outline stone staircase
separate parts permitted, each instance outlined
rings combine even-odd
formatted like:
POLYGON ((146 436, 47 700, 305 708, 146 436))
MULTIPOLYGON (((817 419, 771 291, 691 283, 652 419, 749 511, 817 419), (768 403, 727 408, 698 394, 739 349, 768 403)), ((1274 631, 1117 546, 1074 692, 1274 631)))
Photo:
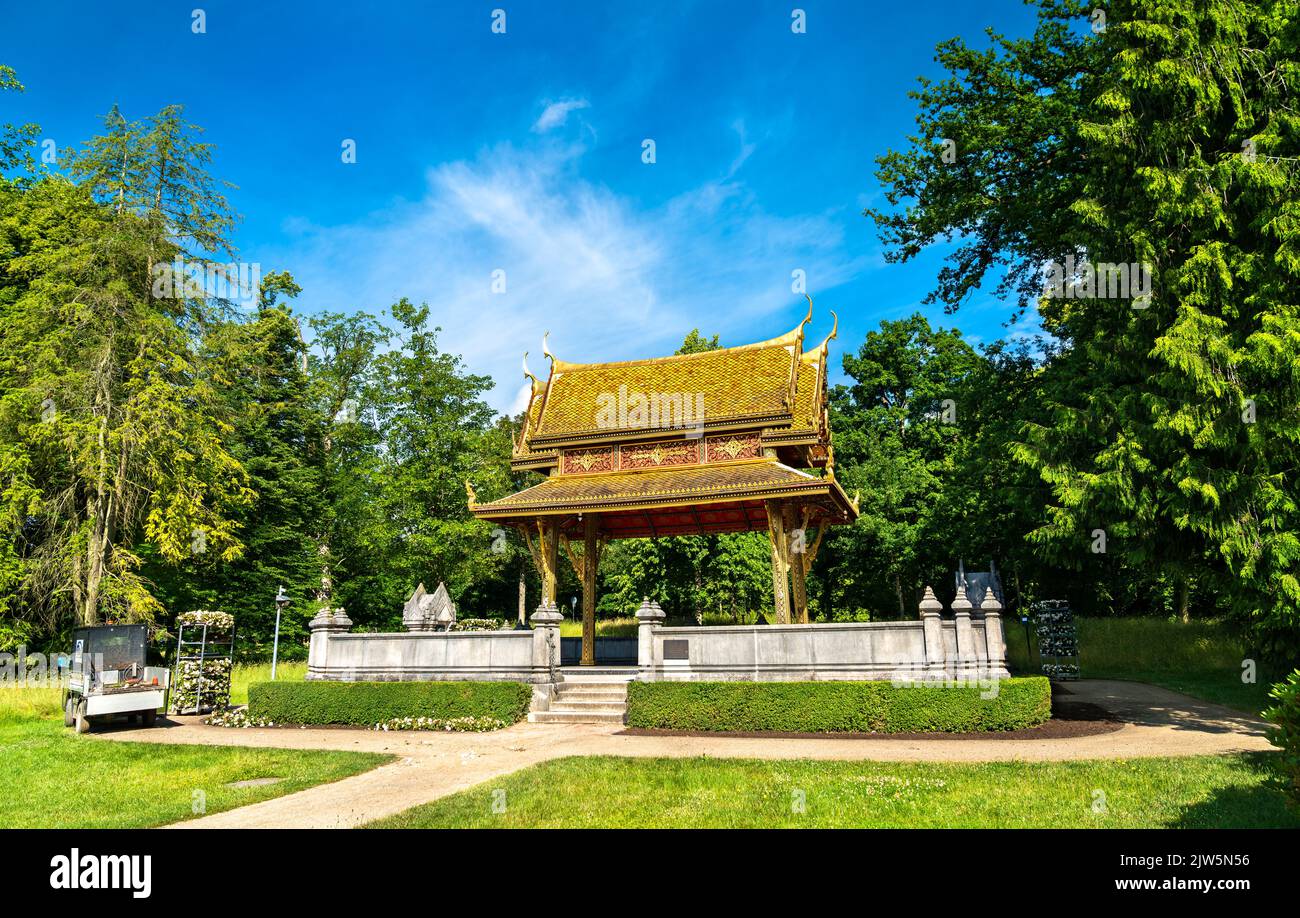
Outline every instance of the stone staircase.
POLYGON ((594 674, 580 677, 566 676, 566 680, 558 684, 556 696, 551 701, 549 710, 531 712, 528 716, 529 722, 546 723, 592 724, 599 723, 623 724, 626 712, 628 679, 594 674))

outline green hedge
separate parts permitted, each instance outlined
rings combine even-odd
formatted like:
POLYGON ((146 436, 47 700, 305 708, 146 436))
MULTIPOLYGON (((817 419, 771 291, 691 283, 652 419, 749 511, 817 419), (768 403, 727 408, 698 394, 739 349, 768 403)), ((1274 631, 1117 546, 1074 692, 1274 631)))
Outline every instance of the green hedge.
POLYGON ((259 682, 249 686, 249 715, 276 723, 299 724, 334 724, 370 726, 393 719, 423 717, 446 719, 461 717, 493 717, 510 724, 521 720, 527 713, 531 699, 531 686, 510 682, 351 682, 305 681, 301 682, 259 682))
POLYGON ((982 699, 979 686, 926 685, 905 687, 879 681, 758 683, 740 682, 678 682, 630 683, 628 694, 627 724, 633 727, 697 731, 844 733, 966 732, 1014 730, 1039 725, 1050 718, 1050 683, 1045 677, 1002 679, 995 698, 982 699))

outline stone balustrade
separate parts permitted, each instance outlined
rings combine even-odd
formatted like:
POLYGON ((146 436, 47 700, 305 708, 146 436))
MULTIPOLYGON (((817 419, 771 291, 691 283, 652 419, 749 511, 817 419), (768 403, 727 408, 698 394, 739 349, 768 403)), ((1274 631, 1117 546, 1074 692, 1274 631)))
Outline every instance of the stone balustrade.
MULTIPOLYGON (((664 627, 665 612, 647 599, 638 610, 638 680, 761 681, 888 680, 897 682, 986 680, 1008 677, 1000 602, 989 591, 977 610, 960 587, 947 619, 933 591, 927 587, 916 621, 696 627, 664 627)), ((445 680, 517 681, 534 684, 544 705, 547 688, 561 682, 559 625, 563 617, 553 603, 540 605, 531 618, 532 630, 350 634, 351 622, 341 610, 324 610, 313 619, 307 678, 314 680, 359 681, 445 680)))
POLYGON ((639 624, 639 680, 717 681, 810 681, 843 680, 937 681, 987 680, 1007 677, 1005 644, 1000 617, 1001 605, 990 591, 976 613, 962 587, 953 602, 951 619, 942 618, 942 605, 928 587, 916 621, 890 622, 694 627, 662 627, 663 612, 647 600, 636 613, 639 624))

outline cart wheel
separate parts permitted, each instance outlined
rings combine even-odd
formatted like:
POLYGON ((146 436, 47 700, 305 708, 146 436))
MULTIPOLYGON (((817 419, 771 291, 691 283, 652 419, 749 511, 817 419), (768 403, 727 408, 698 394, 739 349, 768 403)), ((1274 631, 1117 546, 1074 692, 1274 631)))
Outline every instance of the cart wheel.
POLYGON ((149 710, 142 713, 141 717, 143 726, 146 727, 152 727, 155 725, 157 717, 157 710, 149 710))
POLYGON ((86 714, 86 703, 83 698, 76 706, 74 710, 75 722, 75 732, 79 734, 83 734, 88 732, 90 728, 90 722, 86 714))
POLYGON ((64 710, 64 727, 73 727, 75 723, 74 704, 73 699, 70 695, 65 699, 64 710))

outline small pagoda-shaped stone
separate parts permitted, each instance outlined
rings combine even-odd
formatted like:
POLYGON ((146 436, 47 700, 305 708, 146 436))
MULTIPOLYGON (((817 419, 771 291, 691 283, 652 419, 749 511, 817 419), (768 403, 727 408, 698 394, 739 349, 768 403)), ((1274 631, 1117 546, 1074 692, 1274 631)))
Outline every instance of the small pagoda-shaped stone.
POLYGON ((407 630, 412 632, 447 631, 456 620, 456 605, 451 601, 444 582, 439 582, 438 587, 433 594, 428 594, 423 583, 419 584, 405 603, 403 611, 403 623, 407 630))

